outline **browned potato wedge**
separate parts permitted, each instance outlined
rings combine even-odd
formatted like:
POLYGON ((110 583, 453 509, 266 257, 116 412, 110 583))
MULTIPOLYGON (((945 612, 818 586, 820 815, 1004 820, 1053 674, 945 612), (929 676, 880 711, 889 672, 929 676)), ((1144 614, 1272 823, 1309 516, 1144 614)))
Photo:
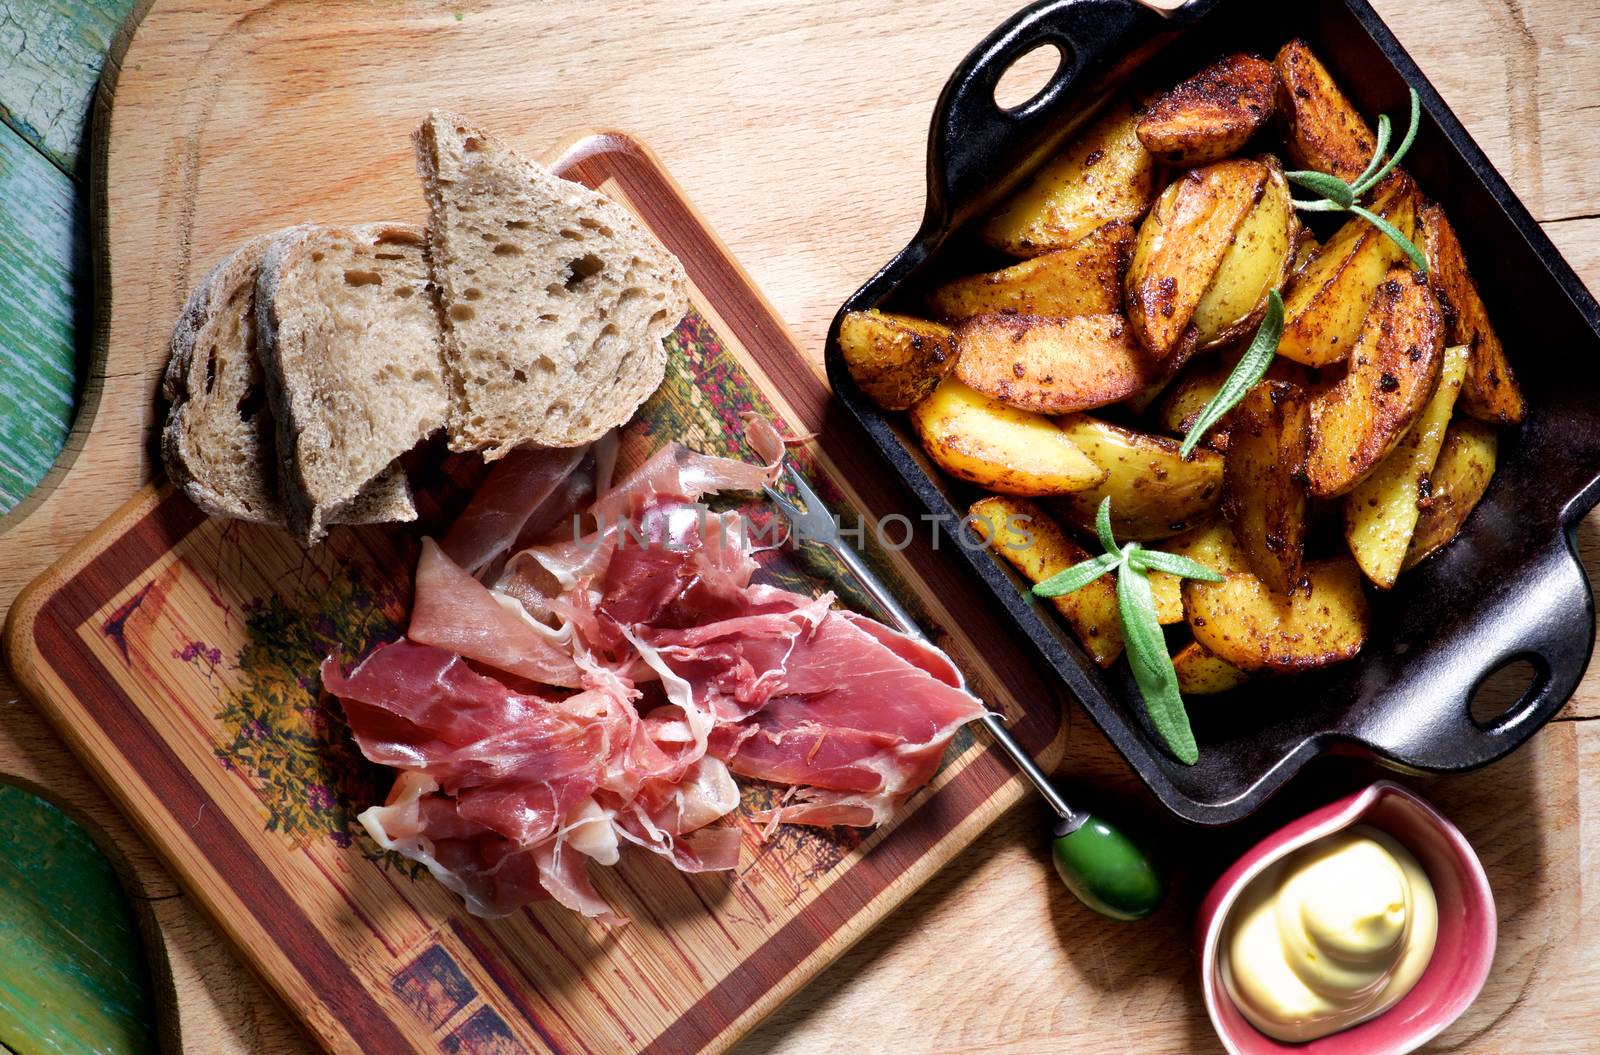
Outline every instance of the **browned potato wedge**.
POLYGON ((1064 318, 999 314, 974 316, 954 330, 958 355, 955 377, 977 391, 1018 409, 1045 414, 1060 414, 1116 403, 1142 390, 1155 379, 1156 371, 1149 354, 1133 340, 1121 315, 1093 315, 1064 318))
POLYGON ((1310 399, 1305 389, 1292 383, 1267 380, 1254 386, 1228 416, 1229 442, 1226 456, 1222 510, 1250 570, 1275 593, 1288 594, 1298 586, 1309 519, 1305 475, 1310 399))
POLYGON ((1240 52, 1221 58, 1158 97, 1137 124, 1137 137, 1160 161, 1177 168, 1216 162, 1239 152, 1255 132, 1270 118, 1275 104, 1278 80, 1273 67, 1263 60, 1240 52))
POLYGON ((1023 495, 1061 494, 1096 486, 1106 480, 1110 474, 1067 438, 1051 419, 1010 408, 977 392, 953 378, 945 378, 934 391, 910 410, 911 422, 930 458, 951 475, 1001 493, 1023 495))
POLYGON ((1182 579, 1169 573, 1149 572, 1147 576, 1150 583, 1158 621, 1162 625, 1173 625, 1184 621, 1181 591, 1182 579))
POLYGON ((1179 177, 1162 193, 1139 229, 1126 279, 1128 318, 1139 341, 1162 363, 1175 368, 1201 343, 1193 319, 1201 300, 1211 286, 1241 224, 1263 194, 1270 175, 1269 166, 1253 160, 1235 159, 1192 170, 1179 177))
POLYGON ((1187 554, 1226 576, 1220 584, 1187 579, 1182 587, 1187 619, 1196 642, 1224 662, 1245 671, 1262 670, 1303 671, 1350 659, 1359 652, 1368 632, 1368 608, 1359 570, 1348 557, 1306 561, 1302 570, 1303 587, 1288 597, 1277 594, 1244 568, 1244 556, 1224 523, 1214 524, 1187 554))
POLYGON ((952 332, 947 326, 911 317, 872 310, 847 313, 840 325, 839 344, 846 366, 864 393, 887 410, 904 410, 928 395, 955 364, 956 354, 952 332))
MULTIPOLYGON (((1030 583, 1038 583, 1089 557, 1036 503, 1020 498, 993 496, 976 502, 970 509, 968 522, 975 534, 990 543, 990 552, 1008 562, 1030 583)), ((1115 575, 1108 575, 1072 593, 1050 599, 1092 659, 1103 668, 1112 665, 1125 648, 1115 588, 1115 575)))
POLYGON ((1448 343, 1467 345, 1471 351, 1467 375, 1460 396, 1461 410, 1490 424, 1507 425, 1522 422, 1526 410, 1525 401, 1498 336, 1489 321, 1485 307, 1470 274, 1459 242, 1442 209, 1434 203, 1422 208, 1419 224, 1421 235, 1419 243, 1427 257, 1434 290, 1446 313, 1448 343))
POLYGON ((1297 275, 1319 250, 1320 244, 1314 233, 1307 227, 1301 226, 1297 232, 1293 257, 1290 269, 1291 275, 1297 275))
POLYGON ((1419 518, 1419 499, 1440 452, 1467 368, 1468 352, 1464 345, 1446 349, 1439 379, 1420 417, 1376 470, 1344 498, 1345 537, 1358 566, 1378 589, 1390 589, 1398 576, 1419 518))
POLYGON ((1334 82, 1332 76, 1303 40, 1296 40, 1282 46, 1273 63, 1283 88, 1278 111, 1284 127, 1289 157, 1297 167, 1332 174, 1350 183, 1363 173, 1377 145, 1371 129, 1334 82))
POLYGON ((1073 528, 1091 533, 1098 506, 1105 497, 1111 497, 1113 529, 1119 541, 1161 539, 1180 533, 1208 516, 1217 506, 1220 496, 1224 459, 1213 451, 1197 450, 1187 461, 1179 456, 1179 444, 1173 440, 1137 432, 1082 414, 1061 418, 1058 422, 1062 433, 1108 474, 1103 482, 1050 503, 1073 528))
POLYGON ((999 271, 956 279, 931 291, 925 300, 932 313, 957 321, 976 315, 1002 312, 1051 316, 1068 316, 1121 313, 1123 306, 1123 280, 1134 235, 1133 224, 1119 219, 1096 229, 1068 247, 1027 260, 999 271))
POLYGON ((1497 433, 1493 428, 1471 418, 1459 418, 1448 427, 1439 456, 1426 481, 1426 494, 1418 503, 1421 511, 1402 566, 1404 572, 1453 539, 1483 495, 1495 470, 1497 454, 1497 433))
POLYGON ((1218 658, 1196 642, 1191 641, 1172 656, 1180 692, 1183 696, 1212 695, 1227 692, 1249 681, 1249 674, 1218 658))
POLYGON ((1440 311, 1423 275, 1398 267, 1390 271, 1378 289, 1352 353, 1346 377, 1313 399, 1311 411, 1312 438, 1306 466, 1311 494, 1326 498, 1348 493, 1385 458, 1420 415, 1432 391, 1441 367, 1443 325, 1440 311))
MULTIPOLYGON (((1406 261, 1404 251, 1366 220, 1352 216, 1293 278, 1285 294, 1285 324, 1277 353, 1308 366, 1321 367, 1346 359, 1359 332, 1376 289, 1390 268, 1406 261)), ((1414 241, 1417 194, 1409 179, 1399 180, 1373 210, 1414 241)))
POLYGON ((1149 207, 1154 190, 1155 160, 1135 136, 1137 116, 1129 101, 1115 101, 1053 159, 1045 163, 1034 175, 984 226, 981 237, 993 247, 1020 257, 1030 257, 1072 245, 1090 232, 1112 221, 1137 221, 1149 207))
MULTIPOLYGON (((1235 347, 1224 350, 1218 357, 1193 362, 1165 392, 1157 409, 1155 418, 1162 428, 1179 437, 1185 437, 1203 409, 1216 394, 1236 366, 1245 349, 1246 342, 1241 341, 1235 347)), ((1264 379, 1289 382, 1307 388, 1311 386, 1310 372, 1292 361, 1274 357, 1264 379)), ((1228 422, 1226 418, 1209 430, 1201 445, 1225 454, 1228 444, 1228 422)))
POLYGON ((1275 158, 1264 159, 1269 174, 1259 199, 1242 221, 1211 282, 1196 307, 1192 321, 1195 328, 1197 346, 1202 349, 1219 346, 1254 331, 1265 312, 1269 291, 1281 288, 1288 277, 1296 234, 1300 225, 1291 204, 1289 187, 1275 158))

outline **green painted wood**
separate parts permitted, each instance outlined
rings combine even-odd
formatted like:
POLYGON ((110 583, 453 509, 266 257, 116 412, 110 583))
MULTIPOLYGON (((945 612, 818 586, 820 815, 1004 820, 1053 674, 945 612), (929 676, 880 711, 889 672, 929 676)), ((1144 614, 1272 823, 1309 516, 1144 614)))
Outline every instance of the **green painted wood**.
POLYGON ((0 0, 0 118, 65 172, 74 172, 85 141, 88 114, 98 78, 111 38, 134 5, 135 0, 0 0))
POLYGON ((0 513, 12 508, 46 475, 61 449, 70 430, 78 389, 79 305, 92 297, 84 216, 79 186, 9 127, 0 124, 0 513))
POLYGON ((110 863, 78 824, 54 807, 19 788, 7 786, 0 791, 0 921, 0 1043, 21 1055, 140 1055, 155 1052, 154 1007, 146 958, 134 914, 110 863))

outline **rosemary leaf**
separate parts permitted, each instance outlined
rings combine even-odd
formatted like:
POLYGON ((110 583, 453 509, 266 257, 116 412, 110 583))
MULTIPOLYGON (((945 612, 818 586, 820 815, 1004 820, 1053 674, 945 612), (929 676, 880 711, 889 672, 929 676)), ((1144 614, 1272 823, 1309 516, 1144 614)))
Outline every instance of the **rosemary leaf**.
POLYGON ((1174 755, 1185 764, 1192 765, 1198 760, 1198 750, 1179 690, 1176 673, 1159 624, 1149 580, 1135 562, 1139 549, 1138 543, 1130 543, 1127 548, 1130 560, 1125 563, 1117 578, 1117 598, 1130 667, 1154 727, 1174 755))
POLYGON ((1409 239, 1385 219, 1359 206, 1352 206, 1350 211, 1366 220, 1377 228, 1404 251, 1415 267, 1425 275, 1430 272, 1425 255, 1409 239))
MULTIPOLYGON (((1407 132, 1399 147, 1384 165, 1375 172, 1358 181, 1355 187, 1357 198, 1384 178, 1394 168, 1410 149, 1416 137, 1420 123, 1420 99, 1414 88, 1408 88, 1410 100, 1410 121, 1407 132)), ((1374 160, 1382 154, 1380 149, 1374 160)))
POLYGON ((1352 182, 1352 186, 1359 193, 1361 188, 1367 184, 1369 179, 1381 163, 1388 146, 1392 133, 1392 123, 1387 114, 1382 114, 1379 118, 1375 149, 1372 157, 1362 173, 1352 182))
POLYGON ((1341 209, 1349 209, 1355 202, 1356 194, 1351 185, 1335 176, 1311 170, 1293 170, 1284 173, 1286 179, 1320 195, 1341 209))
POLYGON ((1253 340, 1215 396, 1204 406, 1186 435, 1180 449, 1181 456, 1187 458, 1208 431, 1232 409, 1265 374, 1275 354, 1284 327, 1284 306, 1278 290, 1271 290, 1266 312, 1253 340))
POLYGON ((1051 598, 1074 592, 1088 585, 1114 569, 1122 562, 1122 555, 1107 553, 1080 562, 1034 585, 1031 592, 1038 597, 1051 598))
POLYGON ((1146 549, 1141 549, 1131 560, 1143 570, 1162 572, 1182 577, 1209 582, 1223 582, 1225 577, 1204 565, 1181 555, 1146 549))
POLYGON ((1111 524, 1111 500, 1109 495, 1103 499, 1097 510, 1095 524, 1097 536, 1108 555, 1113 554, 1117 555, 1119 559, 1124 556, 1122 548, 1118 546, 1115 540, 1111 524))

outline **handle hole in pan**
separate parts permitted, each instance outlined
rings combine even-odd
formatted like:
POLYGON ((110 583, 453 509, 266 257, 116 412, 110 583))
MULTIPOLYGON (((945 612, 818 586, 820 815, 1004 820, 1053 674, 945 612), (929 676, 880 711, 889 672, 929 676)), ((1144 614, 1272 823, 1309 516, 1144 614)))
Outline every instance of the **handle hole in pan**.
POLYGON ((1479 682, 1468 705, 1470 715, 1474 723, 1485 729, 1491 729, 1512 712, 1542 684, 1545 674, 1528 657, 1511 657, 1479 682))
POLYGON ((1053 81, 1065 62, 1066 57, 1060 45, 1053 42, 1045 42, 1034 47, 1017 58, 1002 74, 995 86, 993 94, 996 105, 1008 113, 1024 109, 1037 100, 1053 81))

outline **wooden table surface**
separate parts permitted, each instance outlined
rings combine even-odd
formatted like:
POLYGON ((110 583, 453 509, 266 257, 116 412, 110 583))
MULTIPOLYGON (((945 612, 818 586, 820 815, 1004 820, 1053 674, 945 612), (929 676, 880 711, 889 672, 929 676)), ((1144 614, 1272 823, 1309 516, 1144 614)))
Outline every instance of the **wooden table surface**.
MULTIPOLYGON (((882 5, 862 0, 803 5, 793 0, 769 8, 723 3, 741 35, 716 39, 714 64, 685 54, 684 86, 670 106, 645 99, 611 120, 655 145, 684 142, 682 121, 718 122, 727 134, 702 154, 668 152, 668 164, 817 359, 823 331, 837 301, 906 238, 920 211, 923 138, 932 101, 947 71, 1011 4, 925 4, 928 65, 896 63, 889 35, 876 69, 829 69, 806 49, 820 46, 822 23, 872 34, 882 5), (863 86, 875 83, 893 103, 852 121, 863 86), (695 193, 720 169, 742 174, 712 195, 695 193), (808 72, 804 91, 772 71, 785 62, 808 72), (856 180, 878 189, 871 196, 840 193, 856 180)), ((0 771, 41 792, 84 825, 21 790, 0 788, 0 1047, 21 1053, 150 1051, 161 1038, 154 1011, 172 977, 187 1047, 207 1051, 296 1051, 305 1045, 277 1008, 241 970, 8 681, 0 678, 0 771), (141 944, 138 920, 156 924, 141 944), (127 881, 137 912, 113 878, 127 881)), ((1096 1015, 1134 1051, 1152 1007, 1197 999, 1174 979, 1189 973, 1187 948, 1174 948, 1168 963, 1126 962, 1081 952, 1084 927, 1099 926, 1051 888, 1034 812, 1019 808, 742 1045, 742 1052, 826 1052, 869 1029, 880 1042, 922 1052, 1046 1050, 1057 1015, 1096 1015)), ((84 123, 104 51, 134 0, 0 0, 0 513, 0 533, 29 512, 26 493, 46 473, 66 440, 92 321, 84 123)), ((1381 0, 1374 4, 1591 288, 1600 288, 1600 148, 1593 133, 1600 76, 1600 8, 1583 0, 1381 0)), ((1480 851, 1499 859, 1538 847, 1576 855, 1579 875, 1600 876, 1600 723, 1600 676, 1592 672, 1565 715, 1510 761, 1457 782, 1452 793, 1506 798, 1508 821, 1480 851), (1572 772, 1578 785, 1563 803, 1518 802, 1541 769, 1572 772)), ((1557 922, 1581 951, 1569 976, 1535 994, 1546 1017, 1578 1026, 1562 1052, 1600 1050, 1594 1028, 1600 923, 1589 917, 1557 922)), ((606 0, 575 9, 562 34, 542 42, 541 62, 587 63, 601 46, 607 83, 614 88, 649 72, 634 65, 625 39, 604 31, 606 7, 639 19, 638 8, 606 0)), ((1069 765, 1093 766, 1092 776, 1127 788, 1127 776, 1108 770, 1098 732, 1078 713, 1069 765)), ((1477 1036, 1452 1038, 1457 1050, 1505 1051, 1514 1042, 1488 1023, 1477 1036)), ((1600 521, 1592 517, 1578 539, 1591 573, 1600 562, 1600 521)), ((1519 948, 1521 922, 1503 895, 1502 947, 1519 948)), ((700 15, 661 4, 649 14, 664 26, 700 15)), ((472 0, 441 5, 470 18, 472 0)), ((1203 1030, 1190 1047, 1211 1050, 1203 1030)), ((909 32, 902 6, 895 32, 909 32)))

